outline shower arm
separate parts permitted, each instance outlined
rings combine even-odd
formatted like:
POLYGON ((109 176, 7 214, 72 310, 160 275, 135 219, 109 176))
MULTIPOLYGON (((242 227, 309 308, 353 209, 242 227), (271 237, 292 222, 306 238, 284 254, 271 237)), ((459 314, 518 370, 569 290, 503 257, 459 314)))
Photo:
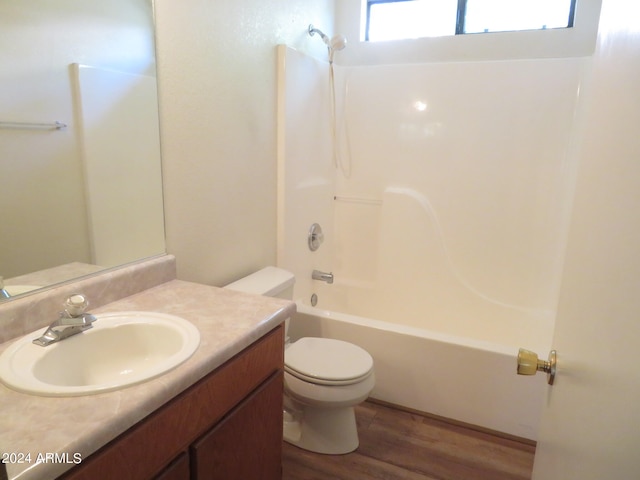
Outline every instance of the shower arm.
POLYGON ((322 39, 327 46, 329 47, 330 45, 330 41, 327 35, 325 34, 320 30, 316 28, 311 24, 310 24, 308 28, 308 34, 313 37, 315 33, 319 34, 322 39))

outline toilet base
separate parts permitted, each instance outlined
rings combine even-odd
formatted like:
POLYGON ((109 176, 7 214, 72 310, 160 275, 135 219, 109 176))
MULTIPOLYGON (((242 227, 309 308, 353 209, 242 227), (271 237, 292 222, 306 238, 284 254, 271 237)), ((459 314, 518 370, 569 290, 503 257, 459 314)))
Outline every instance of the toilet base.
POLYGON ((356 450, 359 444, 354 407, 321 408, 305 405, 301 410, 285 411, 284 418, 284 440, 300 448, 322 454, 345 454, 356 450))

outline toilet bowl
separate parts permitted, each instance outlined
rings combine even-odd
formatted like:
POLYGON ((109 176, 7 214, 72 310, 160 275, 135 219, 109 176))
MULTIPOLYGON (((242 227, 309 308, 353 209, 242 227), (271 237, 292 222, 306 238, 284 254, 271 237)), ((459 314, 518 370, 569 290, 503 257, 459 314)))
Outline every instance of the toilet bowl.
MULTIPOLYGON (((354 344, 334 339, 306 337, 293 342, 288 341, 288 320, 285 324, 284 420, 283 430, 284 440, 306 450, 327 454, 343 454, 355 450, 359 443, 355 419, 354 406, 365 400, 373 389, 375 380, 372 357, 369 353, 354 344)), ((274 267, 267 267, 224 287, 233 290, 292 299, 295 277, 290 272, 274 267)))
POLYGON ((284 434, 285 440, 307 450, 328 454, 341 454, 350 452, 356 449, 359 443, 353 407, 366 399, 373 388, 375 383, 372 357, 360 347, 343 341, 323 338, 305 337, 289 345, 285 351, 285 411, 284 434))

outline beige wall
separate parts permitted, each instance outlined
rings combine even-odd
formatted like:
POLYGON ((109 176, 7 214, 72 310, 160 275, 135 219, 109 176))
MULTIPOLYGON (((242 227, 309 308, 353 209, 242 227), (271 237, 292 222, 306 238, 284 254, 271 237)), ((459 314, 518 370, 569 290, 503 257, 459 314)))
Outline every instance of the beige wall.
POLYGON ((334 15, 333 0, 208 0, 187 0, 179 2, 156 0, 158 64, 167 246, 168 252, 177 256, 178 278, 219 286, 276 260, 276 44, 284 43, 315 55, 327 55, 320 41, 305 34, 308 24, 313 23, 331 35, 334 15))

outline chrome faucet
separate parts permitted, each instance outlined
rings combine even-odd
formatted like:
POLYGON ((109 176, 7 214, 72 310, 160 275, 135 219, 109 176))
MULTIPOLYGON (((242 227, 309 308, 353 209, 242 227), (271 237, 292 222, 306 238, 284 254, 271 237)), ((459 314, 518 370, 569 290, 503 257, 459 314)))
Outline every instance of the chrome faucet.
POLYGON ((52 323, 41 337, 33 340, 33 343, 40 346, 47 346, 84 331, 92 327, 92 323, 97 319, 94 315, 85 312, 89 302, 83 294, 73 294, 67 298, 63 305, 65 310, 59 314, 59 318, 52 323))
POLYGON ((313 270, 312 275, 312 279, 317 280, 323 281, 329 284, 332 284, 334 280, 333 274, 332 273, 328 273, 317 270, 313 270))
POLYGON ((4 300, 8 300, 11 296, 8 291, 4 288, 4 282, 3 277, 0 277, 0 302, 4 300))

